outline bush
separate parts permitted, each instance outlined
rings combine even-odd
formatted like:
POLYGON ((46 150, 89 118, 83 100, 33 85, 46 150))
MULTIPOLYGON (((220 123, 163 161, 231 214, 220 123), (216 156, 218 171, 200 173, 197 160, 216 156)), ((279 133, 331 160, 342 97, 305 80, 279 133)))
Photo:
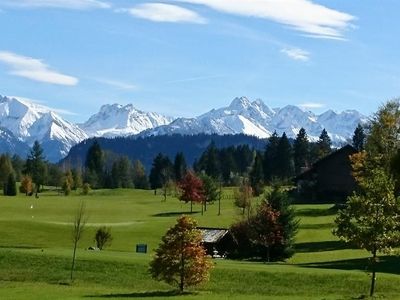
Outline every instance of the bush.
POLYGON ((82 187, 82 194, 84 195, 88 195, 90 193, 91 189, 90 184, 88 183, 84 183, 82 187))
POLYGON ((107 246, 108 246, 111 244, 112 240, 111 229, 104 226, 97 229, 99 230, 96 231, 95 238, 94 239, 96 243, 96 247, 101 250, 107 246))

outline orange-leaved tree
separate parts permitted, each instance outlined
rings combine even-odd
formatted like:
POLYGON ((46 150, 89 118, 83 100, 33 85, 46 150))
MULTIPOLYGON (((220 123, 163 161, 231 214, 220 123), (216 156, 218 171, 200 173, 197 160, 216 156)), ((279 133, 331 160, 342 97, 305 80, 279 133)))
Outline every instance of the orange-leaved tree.
POLYGON ((185 203, 190 202, 190 212, 193 213, 193 202, 202 203, 204 202, 205 198, 202 180, 198 177, 196 175, 193 171, 188 171, 184 177, 179 183, 178 185, 181 191, 180 197, 178 198, 182 201, 185 201, 185 203))
POLYGON ((212 266, 209 258, 206 254, 206 252, 202 245, 202 235, 200 230, 196 229, 197 224, 195 220, 187 216, 181 216, 175 225, 168 230, 158 248, 153 259, 150 263, 150 272, 153 278, 157 280, 162 280, 169 284, 178 286, 181 293, 187 287, 196 285, 208 281, 209 277, 209 271, 212 266))

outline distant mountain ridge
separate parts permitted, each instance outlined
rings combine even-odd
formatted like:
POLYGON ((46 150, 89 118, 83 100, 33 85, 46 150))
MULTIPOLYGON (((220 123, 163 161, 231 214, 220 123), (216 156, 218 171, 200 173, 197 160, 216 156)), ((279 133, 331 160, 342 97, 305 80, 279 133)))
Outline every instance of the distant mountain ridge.
POLYGON ((324 128, 328 131, 333 143, 338 144, 346 142, 351 138, 355 128, 360 123, 365 123, 368 119, 356 110, 349 110, 338 113, 331 110, 319 115, 303 110, 296 106, 290 105, 280 108, 272 109, 259 99, 252 102, 246 97, 235 98, 229 106, 218 109, 214 109, 204 114, 194 118, 179 118, 167 125, 161 126, 141 132, 140 136, 144 136, 174 134, 184 134, 182 135, 203 133, 212 134, 237 134, 241 133, 256 136, 260 138, 268 138, 275 130, 280 135, 285 131, 288 137, 295 138, 299 130, 304 127, 311 141, 316 141, 324 128))
POLYGON ((330 110, 318 115, 295 106, 289 105, 282 108, 271 108, 259 99, 251 102, 247 97, 236 97, 229 106, 215 109, 193 118, 175 118, 162 115, 155 112, 145 112, 137 109, 131 104, 126 105, 114 104, 103 105, 99 111, 82 124, 74 124, 64 119, 51 109, 41 105, 24 100, 0 96, 0 152, 18 153, 17 149, 28 149, 36 139, 42 144, 48 160, 56 162, 66 156, 73 145, 91 137, 123 137, 127 136, 142 137, 179 134, 184 135, 209 134, 226 135, 243 134, 267 139, 275 130, 280 135, 285 131, 288 137, 295 138, 300 128, 304 127, 311 141, 317 140, 321 132, 325 127, 334 144, 338 145, 350 140, 357 124, 366 122, 367 118, 356 110, 349 110, 338 113, 330 110))

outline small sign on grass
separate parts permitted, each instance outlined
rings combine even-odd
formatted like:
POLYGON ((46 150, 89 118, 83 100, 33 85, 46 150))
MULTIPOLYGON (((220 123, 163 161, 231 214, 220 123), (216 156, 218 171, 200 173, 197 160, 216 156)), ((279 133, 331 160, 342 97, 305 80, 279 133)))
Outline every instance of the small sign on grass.
POLYGON ((147 253, 147 244, 136 244, 136 253, 147 253))

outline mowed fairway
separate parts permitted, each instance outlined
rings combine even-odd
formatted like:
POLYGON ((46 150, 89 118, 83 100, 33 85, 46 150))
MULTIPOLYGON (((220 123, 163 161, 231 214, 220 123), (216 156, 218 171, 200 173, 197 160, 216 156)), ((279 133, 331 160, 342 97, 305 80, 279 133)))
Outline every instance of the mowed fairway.
MULTIPOLYGON (((147 270, 153 249, 157 247, 161 237, 180 215, 189 211, 190 206, 170 196, 165 203, 160 195, 155 196, 152 191, 130 190, 100 190, 86 196, 73 195, 68 197, 58 196, 56 192, 45 192, 38 199, 21 195, 17 197, 0 197, 0 299, 212 299, 353 299, 368 294, 370 277, 366 271, 368 252, 349 248, 331 234, 335 212, 330 205, 296 205, 300 224, 300 230, 297 237, 297 254, 285 263, 266 263, 216 260, 210 282, 183 295, 176 295, 172 287, 151 279, 147 270), (71 231, 74 214, 81 199, 85 200, 88 219, 83 237, 80 241, 74 283, 69 283, 69 271, 72 253, 71 231), (89 251, 84 249, 94 244, 93 239, 95 231, 101 225, 112 227, 113 243, 104 251, 89 251), (146 243, 151 253, 141 254, 134 253, 137 243, 146 243)), ((381 261, 376 290, 378 297, 386 299, 400 299, 400 260, 396 257, 383 257, 381 261)), ((224 197, 221 207, 221 215, 217 216, 218 204, 210 205, 203 216, 199 213, 200 207, 194 206, 196 219, 200 226, 225 227, 241 217, 229 197, 224 197)), ((225 195, 233 193, 227 188, 225 195)))

